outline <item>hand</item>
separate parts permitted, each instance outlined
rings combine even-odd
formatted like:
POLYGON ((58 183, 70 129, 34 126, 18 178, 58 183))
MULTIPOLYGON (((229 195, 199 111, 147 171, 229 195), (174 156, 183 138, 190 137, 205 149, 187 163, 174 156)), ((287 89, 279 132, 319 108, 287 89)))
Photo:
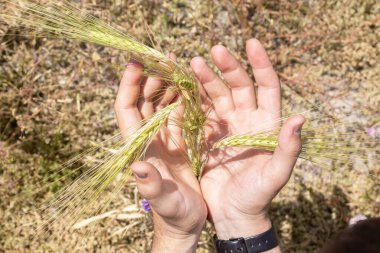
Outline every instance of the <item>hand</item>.
MULTIPOLYGON (((216 150, 211 153, 201 180, 201 189, 209 210, 209 217, 214 224, 219 238, 224 239, 253 236, 269 229, 272 225, 266 211, 272 200, 289 179, 301 146, 299 131, 304 121, 304 117, 298 116, 288 120, 282 127, 279 134, 279 144, 274 153, 250 149, 228 148, 224 150, 216 150)), ((209 116, 209 124, 206 131, 209 146, 224 136, 245 133, 258 128, 262 123, 278 120, 281 116, 281 99, 280 82, 263 47, 258 40, 252 39, 246 42, 246 48, 248 59, 252 67, 255 79, 258 85, 257 97, 252 81, 247 73, 235 58, 222 46, 212 47, 211 54, 214 63, 225 79, 225 83, 208 67, 202 58, 197 57, 192 60, 191 65, 204 90, 203 95, 205 102, 212 104, 214 109, 209 116)))
MULTIPOLYGON (((206 206, 202 197, 199 184, 186 160, 185 147, 181 128, 172 123, 181 119, 181 108, 170 115, 169 120, 150 145, 143 162, 137 162, 132 165, 132 170, 135 176, 138 189, 141 195, 148 200, 152 208, 155 234, 152 248, 152 252, 195 252, 200 233, 206 220, 207 212, 206 206)), ((143 67, 135 62, 130 62, 122 79, 115 104, 115 109, 118 123, 123 135, 127 138, 134 126, 142 120, 175 100, 175 93, 167 89, 162 97, 159 92, 163 90, 163 83, 155 78, 143 78, 143 67), (156 99, 161 96, 161 100, 156 99)))

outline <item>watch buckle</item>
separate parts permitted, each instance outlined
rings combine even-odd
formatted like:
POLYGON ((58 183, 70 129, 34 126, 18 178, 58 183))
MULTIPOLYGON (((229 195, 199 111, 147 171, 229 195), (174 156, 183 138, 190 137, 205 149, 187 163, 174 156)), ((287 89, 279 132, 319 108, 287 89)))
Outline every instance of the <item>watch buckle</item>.
POLYGON ((248 249, 244 238, 242 237, 238 237, 240 238, 233 238, 229 239, 233 244, 237 246, 236 250, 237 249, 239 253, 248 253, 248 249))

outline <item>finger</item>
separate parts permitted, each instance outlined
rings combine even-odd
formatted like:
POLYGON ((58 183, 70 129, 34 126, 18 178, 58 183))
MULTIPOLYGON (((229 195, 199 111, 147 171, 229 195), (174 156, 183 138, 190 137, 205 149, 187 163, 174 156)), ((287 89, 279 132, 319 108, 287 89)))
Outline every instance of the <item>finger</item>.
POLYGON ((172 53, 168 53, 167 55, 171 60, 176 61, 177 60, 176 55, 172 53))
MULTIPOLYGON (((164 108, 170 104, 173 101, 177 94, 175 88, 171 85, 169 83, 163 95, 158 101, 156 110, 159 110, 164 108)), ((176 56, 172 53, 170 53, 167 55, 171 60, 176 61, 176 56)))
POLYGON ((178 205, 178 197, 175 193, 174 188, 176 187, 174 183, 168 180, 164 180, 161 175, 159 171, 151 164, 147 162, 135 162, 132 166, 132 171, 136 179, 137 187, 139 191, 143 198, 147 199, 150 205, 155 212, 162 216, 170 216, 177 213, 178 209, 176 205, 178 205))
POLYGON ((184 111, 184 107, 185 106, 181 105, 172 111, 169 117, 167 126, 170 133, 169 135, 176 148, 184 149, 185 145, 184 140, 182 135, 183 131, 183 123, 184 119, 183 118, 184 111))
MULTIPOLYGON (((140 111, 143 117, 145 118, 149 116, 154 113, 155 109, 155 102, 159 101, 161 96, 166 92, 164 91, 163 90, 163 86, 164 82, 161 80, 157 78, 153 77, 148 77, 146 81, 143 86, 143 94, 139 101, 139 105, 140 111)), ((170 53, 166 55, 171 59, 176 61, 176 58, 174 54, 170 53)), ((171 95, 170 91, 168 95, 171 95)))
POLYGON ((198 79, 197 81, 197 85, 199 92, 201 103, 201 108, 203 112, 207 114, 213 109, 212 106, 212 102, 210 97, 208 96, 206 91, 198 79))
POLYGON ((281 91, 279 79, 273 67, 265 50, 261 44, 257 39, 251 39, 246 42, 246 48, 248 59, 252 67, 254 76, 258 87, 258 92, 257 96, 258 104, 258 108, 264 110, 273 114, 276 116, 280 116, 281 106, 281 91))
POLYGON ((234 102, 235 108, 244 109, 256 109, 256 102, 254 86, 252 80, 244 69, 241 65, 231 53, 223 46, 217 45, 212 48, 211 53, 213 60, 215 64, 221 72, 226 81, 231 88, 232 97, 234 102))
POLYGON ((301 138, 300 131, 305 120, 304 116, 295 116, 286 121, 282 127, 279 134, 279 142, 277 147, 274 152, 268 168, 264 171, 268 177, 272 179, 271 181, 279 190, 287 182, 290 177, 293 168, 295 164, 299 154, 301 150, 301 138))
POLYGON ((143 118, 145 118, 149 116, 154 113, 154 101, 155 97, 159 95, 159 91, 162 89, 163 83, 162 81, 154 77, 148 77, 145 82, 142 89, 142 97, 141 95, 138 103, 138 107, 143 118))
POLYGON ((208 95, 211 99, 214 106, 216 112, 222 119, 224 114, 225 115, 233 111, 234 109, 231 92, 230 90, 224 83, 214 72, 210 67, 208 67, 203 58, 199 57, 194 57, 191 62, 191 66, 195 74, 205 89, 208 95))
POLYGON ((218 118, 212 105, 212 102, 210 98, 207 94, 203 86, 200 83, 198 79, 198 87, 201 99, 201 104, 202 102, 201 108, 206 117, 206 121, 204 126, 205 128, 205 132, 206 136, 207 136, 214 131, 215 130, 213 130, 215 126, 220 124, 221 123, 218 118))
POLYGON ((175 88, 171 86, 170 86, 166 88, 165 92, 162 97, 159 101, 156 107, 156 110, 160 110, 168 106, 175 98, 177 94, 175 88))
POLYGON ((141 115, 138 110, 137 106, 137 102, 139 97, 140 91, 140 85, 143 78, 143 69, 142 65, 135 61, 130 61, 127 66, 126 70, 121 81, 118 92, 115 102, 115 111, 118 123, 120 128, 123 135, 126 136, 130 133, 130 128, 136 125, 141 121, 141 115))

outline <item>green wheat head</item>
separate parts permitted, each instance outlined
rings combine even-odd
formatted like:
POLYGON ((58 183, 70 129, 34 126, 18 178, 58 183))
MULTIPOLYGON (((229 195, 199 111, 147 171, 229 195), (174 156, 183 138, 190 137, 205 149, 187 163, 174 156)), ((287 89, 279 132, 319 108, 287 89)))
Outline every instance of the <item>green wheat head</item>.
POLYGON ((62 191, 46 208, 49 217, 39 229, 42 234, 57 220, 64 220, 66 225, 72 227, 82 219, 87 210, 91 210, 92 214, 97 214, 105 210, 106 208, 121 189, 125 186, 131 175, 131 171, 130 167, 133 163, 142 159, 149 144, 169 117, 170 113, 178 107, 180 103, 178 102, 170 105, 156 113, 152 116, 138 129, 124 140, 121 136, 117 136, 118 142, 112 152, 107 150, 102 160, 86 172, 71 185, 62 191), (107 198, 103 195, 109 187, 113 187, 107 198), (106 199, 106 203, 99 205, 101 199, 106 199))
POLYGON ((188 154, 195 174, 199 175, 200 171, 201 157, 203 134, 203 126, 205 119, 202 112, 199 91, 193 74, 161 52, 145 45, 132 37, 111 26, 105 22, 87 13, 76 8, 70 4, 64 1, 57 2, 51 1, 44 1, 20 0, 5 0, 11 8, 19 13, 17 16, 1 12, 0 17, 5 20, 8 19, 17 21, 21 25, 39 32, 44 36, 71 39, 96 44, 121 50, 129 55, 134 59, 143 64, 144 68, 144 73, 148 76, 155 76, 167 82, 173 86, 182 99, 185 106, 184 125, 184 133, 185 139, 188 149, 188 154), (193 129, 195 125, 198 129, 193 129))
MULTIPOLYGON (((341 129, 341 125, 336 122, 329 122, 322 125, 315 126, 319 119, 312 115, 305 113, 300 115, 306 116, 307 120, 302 129, 301 140, 302 145, 300 151, 299 158, 313 162, 323 167, 326 161, 334 161, 342 164, 346 164, 350 163, 352 158, 365 160, 369 151, 376 150, 373 141, 369 141, 367 137, 354 132, 347 134, 347 130, 341 129), (362 140, 358 142, 352 142, 352 135, 355 135, 355 140, 362 140)), ((227 147, 248 148, 274 152, 279 143, 278 138, 281 124, 291 116, 281 118, 278 123, 278 121, 263 127, 258 131, 247 133, 234 135, 223 138, 213 144, 211 150, 229 148, 227 147)))

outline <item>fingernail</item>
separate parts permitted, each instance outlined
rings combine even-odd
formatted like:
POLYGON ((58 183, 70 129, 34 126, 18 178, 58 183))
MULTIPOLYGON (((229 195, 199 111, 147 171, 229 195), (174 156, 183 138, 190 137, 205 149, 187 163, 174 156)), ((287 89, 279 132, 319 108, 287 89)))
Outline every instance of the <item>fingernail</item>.
POLYGON ((298 136, 301 135, 302 125, 298 127, 294 132, 294 134, 298 136))
POLYGON ((148 174, 149 173, 139 172, 134 172, 134 175, 139 179, 143 179, 147 178, 148 174))
POLYGON ((134 59, 129 59, 131 60, 127 63, 127 67, 131 66, 136 67, 142 67, 142 64, 141 63, 134 59))

